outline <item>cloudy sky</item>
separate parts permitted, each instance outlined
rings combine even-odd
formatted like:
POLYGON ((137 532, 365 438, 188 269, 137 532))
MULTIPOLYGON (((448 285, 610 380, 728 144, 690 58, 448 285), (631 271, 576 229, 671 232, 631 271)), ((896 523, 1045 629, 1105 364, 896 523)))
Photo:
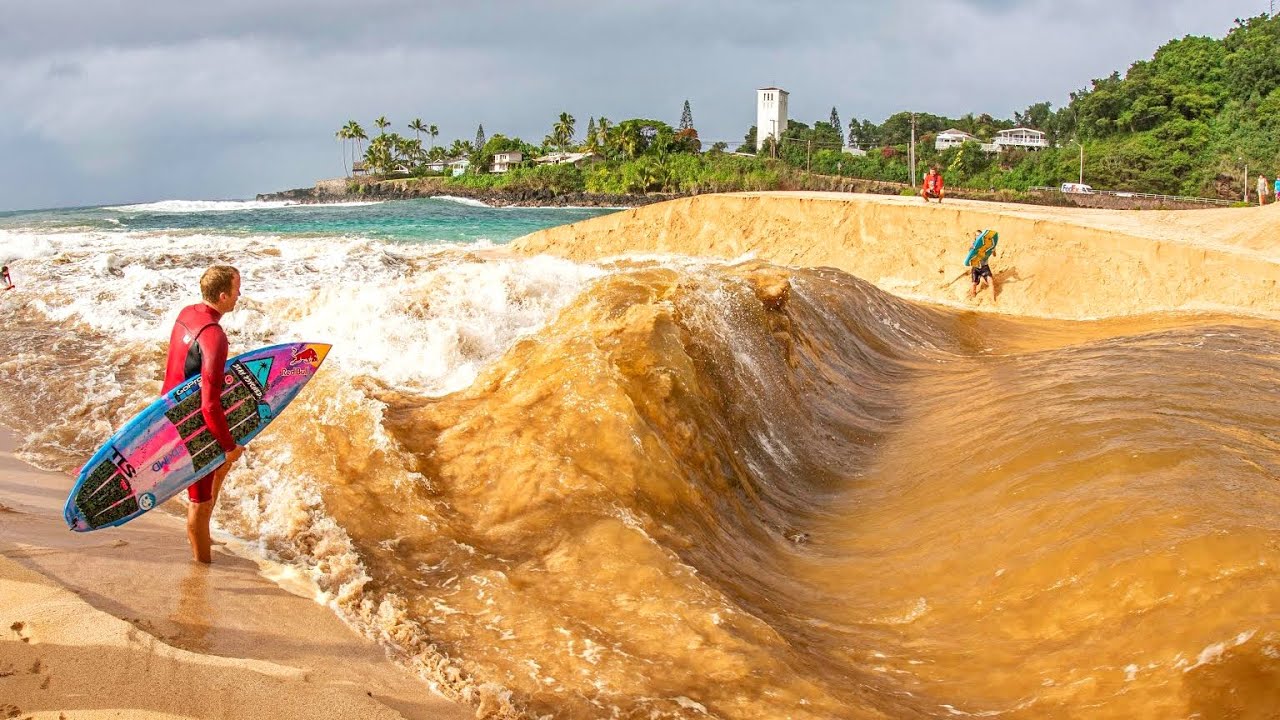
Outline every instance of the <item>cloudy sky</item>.
POLYGON ((955 116, 970 112, 1006 117, 1038 100, 1064 105, 1070 92, 1152 54, 1165 41, 1188 34, 1222 37, 1236 19, 1265 12, 1268 0, 739 0, 733 4, 703 0, 362 0, 218 0, 202 3, 159 0, 4 0, 0 39, 0 149, 7 171, 0 175, 0 210, 176 199, 247 198, 259 192, 304 186, 344 172, 335 130, 351 118, 373 131, 373 118, 385 114, 403 135, 413 117, 440 126, 439 142, 473 138, 477 127, 539 142, 562 110, 577 117, 581 133, 590 116, 659 118, 675 124, 687 98, 703 140, 739 140, 754 121, 754 89, 773 84, 789 90, 791 116, 808 123, 827 118, 834 105, 845 123, 854 116, 877 121, 905 109, 955 116))

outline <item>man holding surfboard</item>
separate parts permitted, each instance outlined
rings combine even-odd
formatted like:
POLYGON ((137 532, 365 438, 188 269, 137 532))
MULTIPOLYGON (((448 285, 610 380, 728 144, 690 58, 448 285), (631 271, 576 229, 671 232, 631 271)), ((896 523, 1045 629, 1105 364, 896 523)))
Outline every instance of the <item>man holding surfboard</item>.
POLYGON ((984 229, 976 231, 976 236, 965 259, 965 265, 970 268, 972 284, 969 297, 976 297, 980 287, 980 283, 989 282, 992 293, 992 301, 996 302, 996 283, 989 265, 989 259, 995 252, 999 239, 999 233, 993 229, 984 229))
POLYGON ((221 399, 224 383, 224 368, 228 355, 228 340, 219 323, 221 317, 235 308, 240 294, 240 274, 233 266, 217 265, 207 269, 200 281, 202 302, 182 309, 172 329, 162 395, 198 374, 201 378, 201 411, 207 427, 227 456, 218 468, 188 487, 189 504, 187 532, 195 561, 211 563, 210 519, 223 481, 232 465, 243 454, 243 447, 237 445, 230 432, 221 399))

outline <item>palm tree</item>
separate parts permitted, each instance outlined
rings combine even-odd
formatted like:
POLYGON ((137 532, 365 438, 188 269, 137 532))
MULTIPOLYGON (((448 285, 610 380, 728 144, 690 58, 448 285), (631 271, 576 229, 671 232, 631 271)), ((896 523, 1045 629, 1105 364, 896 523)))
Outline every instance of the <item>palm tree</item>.
POLYGON ((421 139, 419 133, 428 131, 428 129, 420 118, 415 118, 408 126, 409 129, 415 132, 415 138, 421 139))
POLYGON ((341 141, 342 149, 342 158, 344 169, 344 175, 349 177, 350 173, 348 169, 347 160, 347 140, 350 139, 349 130, 349 126, 343 126, 335 133, 335 137, 341 141))
POLYGON ((607 155, 609 144, 609 138, 608 131, 613 127, 607 117, 601 116, 598 121, 597 126, 597 136, 602 153, 607 159, 607 155))
POLYGON ((449 150, 449 156, 456 158, 460 158, 467 157, 473 149, 471 144, 461 139, 457 139, 453 143, 449 150))
POLYGON ((349 120, 343 129, 347 138, 352 141, 352 149, 351 166, 353 170, 356 161, 356 157, 363 154, 363 150, 360 144, 360 140, 366 140, 367 136, 364 130, 356 120, 349 120))
POLYGON ((380 134, 385 135, 385 129, 391 125, 390 121, 384 116, 379 116, 375 121, 375 125, 379 128, 380 134))
POLYGON ((562 153, 565 151, 565 147, 572 142, 576 120, 568 112, 561 112, 559 119, 553 126, 552 137, 556 139, 562 153))
POLYGON ((437 125, 433 124, 428 127, 427 131, 430 137, 431 141, 431 148, 434 149, 434 142, 435 138, 439 135, 439 130, 437 125))

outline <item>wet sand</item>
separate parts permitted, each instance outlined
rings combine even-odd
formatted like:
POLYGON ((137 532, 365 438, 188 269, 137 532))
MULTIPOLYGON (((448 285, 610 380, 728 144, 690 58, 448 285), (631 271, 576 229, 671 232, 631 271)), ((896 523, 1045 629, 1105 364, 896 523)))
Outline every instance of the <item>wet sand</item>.
MULTIPOLYGON (((60 511, 72 478, 32 468, 14 457, 15 438, 9 430, 0 430, 0 717, 301 718, 398 718, 441 720, 472 717, 472 712, 432 692, 428 685, 388 659, 376 644, 357 635, 326 607, 285 589, 261 575, 257 564, 218 546, 211 567, 191 562, 182 517, 155 511, 125 526, 103 532, 79 534, 66 530, 60 511)), ((306 594, 306 586, 296 582, 295 592, 306 594)))

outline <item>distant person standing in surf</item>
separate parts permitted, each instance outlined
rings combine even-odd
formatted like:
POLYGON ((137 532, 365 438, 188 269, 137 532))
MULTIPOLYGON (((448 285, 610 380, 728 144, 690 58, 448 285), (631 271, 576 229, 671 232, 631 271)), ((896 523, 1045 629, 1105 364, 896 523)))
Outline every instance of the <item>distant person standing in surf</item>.
POLYGON ((211 563, 210 519, 222 484, 233 463, 243 454, 243 447, 237 445, 230 432, 221 400, 224 383, 224 369, 229 349, 226 335, 219 323, 222 316, 234 309, 240 294, 240 274, 233 266, 217 265, 207 269, 200 281, 202 302, 182 308, 172 329, 162 395, 198 374, 201 378, 201 411, 208 429, 225 454, 225 461, 205 477, 188 487, 189 506, 187 524, 187 532, 195 562, 211 563))
POLYGON ((9 290, 15 288, 11 278, 10 271, 7 265, 2 266, 4 267, 0 267, 0 285, 3 285, 3 290, 9 290))

